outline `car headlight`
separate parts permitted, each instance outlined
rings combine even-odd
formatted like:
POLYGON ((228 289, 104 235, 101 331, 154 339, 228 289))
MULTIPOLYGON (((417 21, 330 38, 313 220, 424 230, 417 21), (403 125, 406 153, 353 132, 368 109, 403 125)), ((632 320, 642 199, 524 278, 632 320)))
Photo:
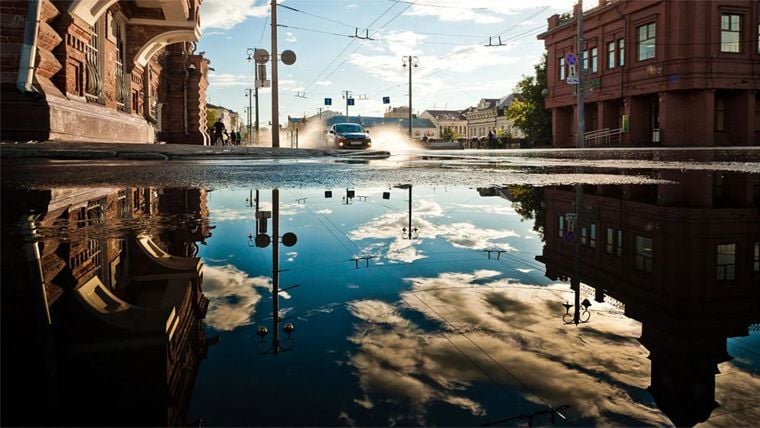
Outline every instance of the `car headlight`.
POLYGON ((343 141, 339 141, 338 144, 341 148, 344 144, 343 141))

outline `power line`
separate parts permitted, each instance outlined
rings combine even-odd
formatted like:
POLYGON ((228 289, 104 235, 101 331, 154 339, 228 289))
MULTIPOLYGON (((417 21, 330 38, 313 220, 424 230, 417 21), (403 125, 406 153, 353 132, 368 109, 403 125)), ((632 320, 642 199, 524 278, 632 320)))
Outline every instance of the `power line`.
POLYGON ((291 7, 281 3, 278 3, 277 6, 293 11, 297 12, 323 20, 329 22, 344 26, 351 28, 355 27, 342 22, 329 18, 325 17, 301 10, 291 7))
POLYGON ((305 28, 296 26, 281 24, 277 24, 278 27, 293 29, 304 31, 324 34, 342 37, 353 37, 348 35, 336 33, 328 32, 320 30, 305 28))

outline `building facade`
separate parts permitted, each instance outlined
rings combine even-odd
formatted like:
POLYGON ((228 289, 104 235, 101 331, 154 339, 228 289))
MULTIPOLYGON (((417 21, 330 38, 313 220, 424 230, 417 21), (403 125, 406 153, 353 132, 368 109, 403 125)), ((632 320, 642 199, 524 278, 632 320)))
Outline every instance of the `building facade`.
POLYGON ((553 143, 554 147, 575 147, 577 134, 576 86, 567 84, 566 78, 574 72, 584 76, 586 145, 603 144, 689 146, 760 145, 760 35, 760 3, 752 0, 715 0, 693 1, 649 0, 598 0, 598 6, 584 12, 584 47, 581 53, 576 52, 577 6, 572 15, 554 15, 548 19, 548 30, 537 37, 545 42, 547 51, 548 93, 545 103, 552 113, 553 143), (573 67, 573 56, 579 60, 573 67))
POLYGON ((498 99, 481 99, 477 106, 468 109, 463 112, 467 120, 467 124, 468 128, 467 137, 472 138, 486 137, 490 131, 502 135, 509 135, 511 138, 520 139, 524 138, 524 134, 518 128, 514 127, 514 123, 506 117, 506 112, 509 107, 515 98, 515 94, 510 94, 498 99))
POLYGON ((749 334, 748 327, 760 321, 760 185, 757 177, 733 173, 691 171, 686 173, 672 172, 662 173, 660 177, 677 184, 583 186, 581 202, 581 225, 571 230, 569 213, 575 212, 576 192, 571 186, 545 188, 541 206, 545 207, 544 248, 538 259, 546 265, 546 275, 553 279, 572 277, 577 271, 580 288, 592 288, 589 298, 602 302, 608 297, 624 304, 625 315, 643 323, 639 341, 649 352, 651 363, 651 382, 648 389, 658 406, 676 426, 692 426, 707 419, 716 407, 716 376, 719 364, 732 358, 727 352, 726 338, 749 334), (575 238, 580 240, 579 260, 576 258, 575 238))
POLYGON ((200 0, 155 1, 147 0, 42 0, 38 1, 6 0, 0 3, 2 46, 2 65, 0 69, 0 120, 3 140, 37 140, 150 143, 158 140, 175 143, 206 144, 205 107, 208 61, 193 51, 200 35, 199 16, 200 0))
POLYGON ((434 139, 440 139, 442 134, 448 129, 453 132, 457 136, 462 137, 466 136, 468 132, 467 125, 467 119, 461 111, 455 110, 426 110, 420 114, 420 118, 430 120, 435 127, 435 130, 432 137, 434 139))

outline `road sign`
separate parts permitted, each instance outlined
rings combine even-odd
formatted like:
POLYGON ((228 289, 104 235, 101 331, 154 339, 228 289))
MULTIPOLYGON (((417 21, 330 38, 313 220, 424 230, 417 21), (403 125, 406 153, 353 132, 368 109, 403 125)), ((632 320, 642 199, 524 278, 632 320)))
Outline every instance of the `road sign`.
POLYGON ((270 58, 270 55, 268 51, 264 49, 256 49, 255 51, 254 58, 257 64, 264 64, 268 62, 270 58))
POLYGON ((390 97, 386 96, 384 97, 383 98, 383 104, 390 104, 390 97))
POLYGON ((271 80, 260 80, 256 81, 256 88, 266 88, 271 87, 271 80))
POLYGON ((281 57, 283 63, 287 65, 291 65, 295 63, 296 61, 296 54, 291 50, 286 50, 282 52, 281 57))
POLYGON ((566 78, 566 83, 570 85, 578 85, 579 83, 579 78, 577 77, 570 76, 566 78))
POLYGON ((355 104, 355 99, 353 98, 347 98, 347 105, 350 106, 354 106, 355 104))
POLYGON ((577 58, 575 54, 573 53, 569 53, 567 54, 566 54, 565 58, 568 65, 573 65, 577 64, 577 58))
POLYGON ((330 98, 325 98, 324 101, 324 105, 327 106, 331 106, 332 104, 332 99, 330 98))

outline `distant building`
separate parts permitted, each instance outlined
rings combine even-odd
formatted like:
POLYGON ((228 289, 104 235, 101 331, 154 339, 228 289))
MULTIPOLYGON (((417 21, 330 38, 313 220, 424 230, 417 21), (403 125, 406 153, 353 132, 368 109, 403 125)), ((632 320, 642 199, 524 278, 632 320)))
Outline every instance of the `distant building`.
POLYGON ((431 121, 435 127, 435 131, 432 138, 436 139, 440 139, 445 130, 449 129, 462 138, 468 136, 467 125, 467 119, 463 113, 458 110, 426 110, 419 115, 421 119, 427 119, 431 121))
MULTIPOLYGON (((225 125, 225 129, 228 131, 244 132, 246 129, 246 124, 241 121, 240 115, 236 112, 225 107, 211 104, 207 104, 206 109, 212 111, 216 111, 216 117, 225 125)), ((213 126, 213 124, 208 124, 209 128, 213 126)))
POLYGON ((410 110, 408 106, 403 106, 399 107, 389 107, 384 114, 384 118, 409 118, 409 114, 410 110))
POLYGON ((467 119, 468 130, 467 135, 470 138, 476 137, 477 138, 487 136, 490 130, 496 133, 505 133, 514 139, 520 139, 524 138, 524 134, 518 128, 514 127, 514 123, 506 117, 506 111, 514 100, 516 96, 515 94, 510 94, 498 99, 491 99, 487 98, 481 99, 477 106, 467 109, 463 113, 467 119))
POLYGON ((586 75, 585 136, 587 145, 620 144, 639 146, 663 145, 684 146, 760 145, 760 27, 760 2, 745 0, 668 1, 663 0, 599 0, 598 6, 584 13, 584 55, 579 55, 576 48, 577 10, 571 15, 549 17, 547 31, 537 37, 545 43, 547 51, 548 91, 545 103, 552 113, 553 143, 554 147, 575 147, 577 130, 575 86, 565 82, 572 71, 586 75), (569 64, 574 56, 580 59, 576 67, 569 64))
POLYGON ((157 140, 176 143, 207 144, 205 107, 208 61, 193 51, 200 35, 199 0, 166 1, 88 0, 3 0, 0 10, 2 26, 0 81, 0 126, 3 140, 36 140, 151 143, 157 140))

